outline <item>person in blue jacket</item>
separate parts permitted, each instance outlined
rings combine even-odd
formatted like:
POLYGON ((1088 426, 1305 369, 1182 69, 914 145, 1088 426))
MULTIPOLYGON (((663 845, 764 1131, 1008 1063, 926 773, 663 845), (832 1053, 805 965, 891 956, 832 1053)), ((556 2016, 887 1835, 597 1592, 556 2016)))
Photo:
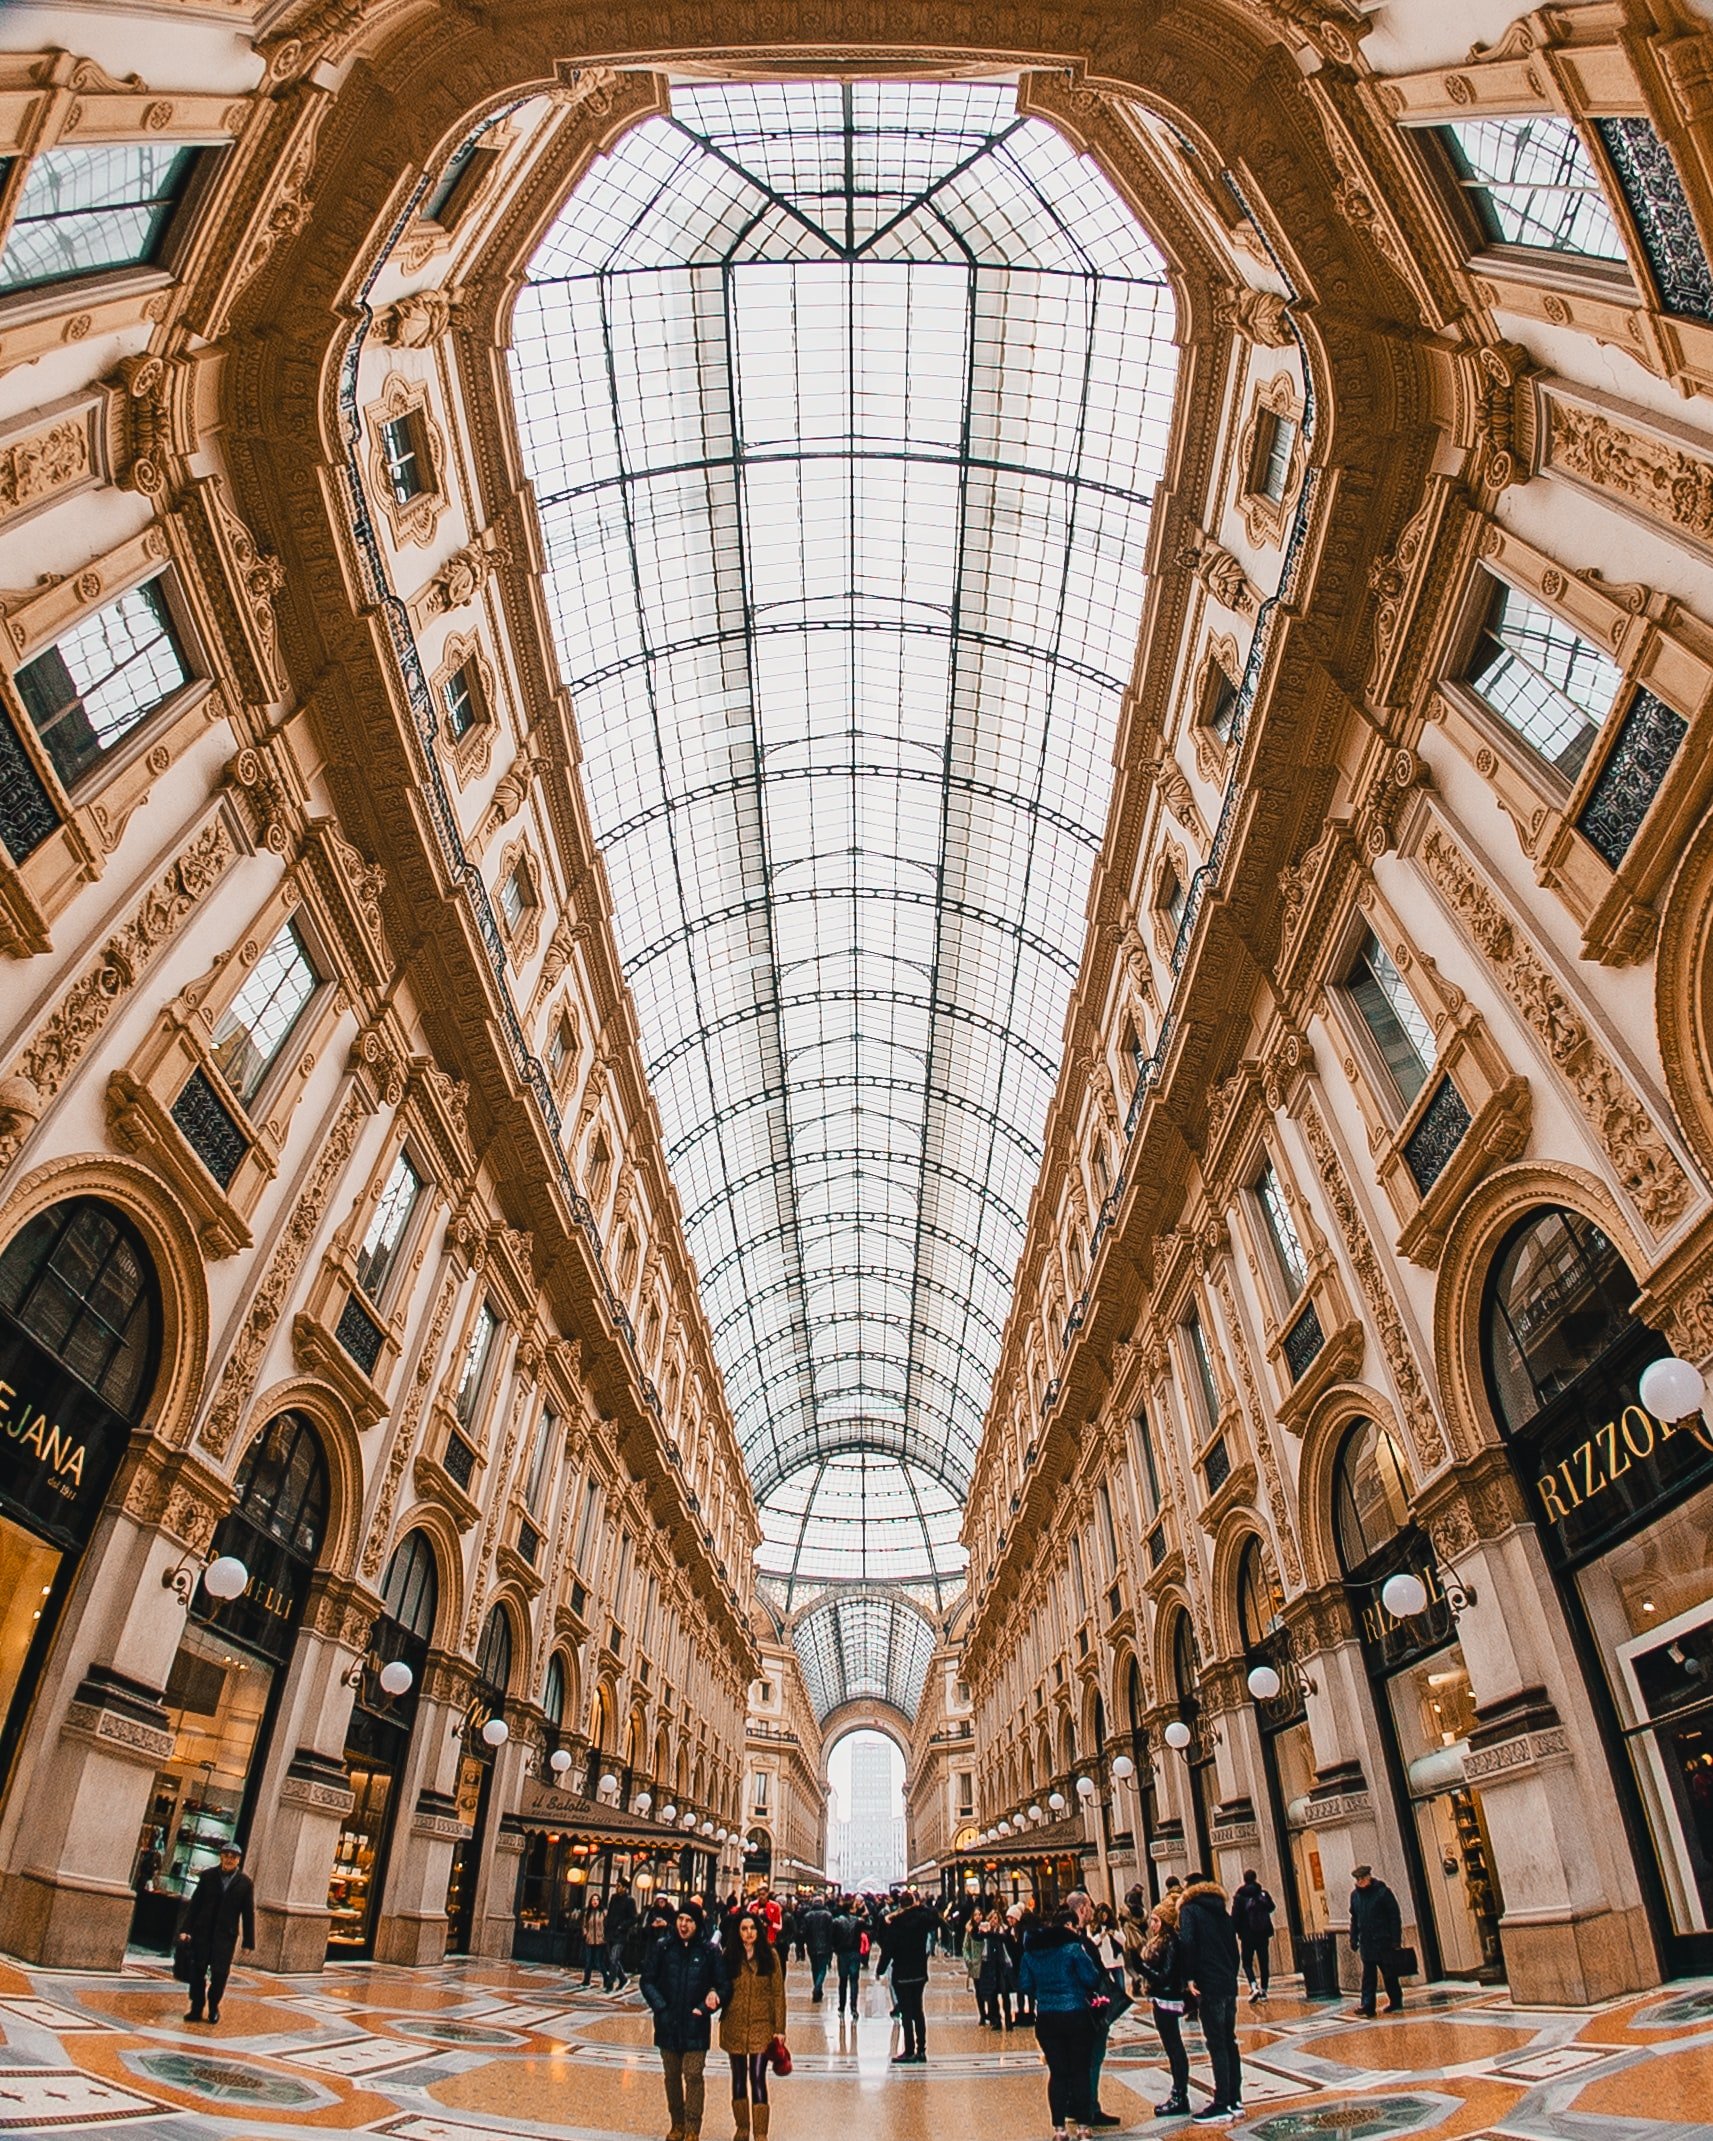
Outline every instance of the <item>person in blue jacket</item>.
POLYGON ((1107 2002, 1108 1988, 1100 1965, 1077 1931, 1075 1911, 1061 1906, 1048 1925, 1032 1929, 1024 1944, 1019 1973, 1020 1988, 1033 2003, 1035 2033, 1048 2068, 1048 2097, 1055 2141, 1067 2141, 1070 2134, 1086 2134, 1092 2113, 1087 2096, 1098 2015, 1107 2002))

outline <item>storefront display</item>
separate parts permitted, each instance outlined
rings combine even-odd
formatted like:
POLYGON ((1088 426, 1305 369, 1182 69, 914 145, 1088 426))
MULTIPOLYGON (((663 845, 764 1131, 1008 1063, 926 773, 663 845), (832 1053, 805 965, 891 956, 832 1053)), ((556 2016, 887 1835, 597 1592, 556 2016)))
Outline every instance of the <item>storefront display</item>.
POLYGON ((469 1953, 473 1936, 475 1892, 486 1844, 496 1748, 484 1735, 482 1727, 503 1714, 512 1668, 511 1628, 503 1607, 495 1606, 488 1615, 477 1652, 475 1689, 460 1729, 461 1759, 454 1791, 455 1817, 469 1832, 454 1848, 445 1903, 449 1954, 469 1953))
POLYGON ((155 1274, 141 1239, 119 1213, 95 1199, 58 1204, 29 1222, 0 1253, 0 1780, 10 1769, 59 1613, 130 1434, 152 1390, 159 1350, 159 1306, 155 1274))
POLYGON ((1441 1954, 1442 1972, 1448 1976, 1497 1977, 1503 1970, 1499 1925, 1502 1903, 1493 1874, 1479 1793, 1466 1782, 1463 1765, 1468 1735, 1477 1725, 1474 1696, 1459 1644, 1453 1643, 1393 1676, 1388 1693, 1441 1954))
POLYGON ((289 1662, 325 1526, 328 1477, 319 1437, 304 1417, 287 1412, 266 1425, 247 1451, 236 1480, 236 1503, 215 1534, 210 1557, 231 1556, 249 1573, 245 1589, 235 1599, 216 1601, 199 1587, 168 1677, 165 1700, 175 1737, 171 1756, 158 1773, 138 1847, 138 1867, 153 1864, 151 1879, 140 1885, 131 1936, 136 1945, 169 1948, 180 1906, 205 1868, 216 1863, 222 1842, 246 1839, 255 1784, 262 1766, 281 1680, 289 1662))
POLYGON ((1501 1246, 1489 1281, 1484 1332, 1489 1392, 1553 1571, 1628 1817, 1667 1968, 1685 1972, 1713 1969, 1713 1430, 1700 1413, 1675 1422, 1657 1418, 1640 1401, 1642 1371, 1670 1351, 1662 1336, 1630 1317, 1637 1285, 1607 1236, 1580 1215, 1549 1206, 1530 1215, 1501 1246))

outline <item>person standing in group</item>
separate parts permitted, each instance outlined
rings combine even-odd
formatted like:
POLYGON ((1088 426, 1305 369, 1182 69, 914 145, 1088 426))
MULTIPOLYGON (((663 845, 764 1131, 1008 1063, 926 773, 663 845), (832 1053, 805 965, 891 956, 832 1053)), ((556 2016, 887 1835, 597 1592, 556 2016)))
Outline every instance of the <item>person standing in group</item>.
POLYGON ((1055 1912, 1051 1925, 1034 1927, 1025 1939, 1019 1973, 1020 1990, 1033 2006, 1035 2035, 1048 2068, 1048 2100, 1055 2141, 1067 2141, 1073 2133, 1087 2134, 1091 2111, 1088 2092, 1098 2013, 1106 1991, 1100 1966, 1077 1930, 1076 1913, 1068 1904, 1055 1912))
POLYGON ((1198 1873, 1185 1884, 1179 1899, 1178 1932, 1185 1980, 1197 1991, 1202 2030, 1213 2070, 1213 2101, 1194 2117, 1197 2124, 1230 2124, 1243 2115, 1240 2061, 1236 2038, 1236 2014, 1239 1973, 1239 1946, 1223 1887, 1198 1873))
POLYGON ((1388 1999, 1387 2013, 1401 2012, 1404 2002, 1398 1963, 1402 1937, 1401 1908, 1390 1886, 1375 1877, 1369 1864, 1353 1867, 1354 1888, 1349 1903, 1350 1944, 1363 1963, 1358 2012, 1367 2017, 1376 2015, 1376 1979, 1384 1979, 1388 1999))
POLYGON ((1248 1984, 1250 2003, 1267 1999, 1270 1979, 1270 1945, 1273 1934, 1274 1902, 1268 1891, 1260 1884, 1255 1869, 1246 1869, 1242 1883, 1233 1896, 1232 1920, 1239 1939, 1241 1966, 1248 1984))
POLYGON ((584 1943, 584 1966, 582 1983, 585 1988, 589 1986, 595 1968, 599 1965, 603 1980, 603 1989, 611 1991, 612 1975, 605 1931, 606 1914, 604 1900, 591 1894, 582 1914, 582 1931, 584 1943))
POLYGON ((610 1989, 624 1990, 629 1981, 626 1966, 626 1944, 637 1919, 637 1907, 627 1884, 621 1881, 607 1903, 605 1921, 610 1989))
POLYGON ((1021 1960, 1029 1935, 1037 1928, 1033 1906, 1015 1902, 1006 1908, 1004 1917, 1005 1937, 1018 1984, 1016 2019, 1019 2024, 1034 2021, 1033 2001, 1022 1979, 1021 1960))
POLYGON ((842 2019, 847 2010, 854 2021, 858 2012, 858 1993, 866 1932, 854 1898, 845 1897, 831 1916, 829 1937, 831 1952, 836 1964, 838 1983, 838 2012, 842 2019))
POLYGON ((669 2141, 699 2141, 704 2109, 704 2069, 710 2042, 710 2020, 721 2004, 721 1961, 707 1939, 701 1909, 687 1901, 676 1911, 673 1930, 659 1937, 645 1960, 640 1979, 642 1995, 654 2018, 654 2044, 660 2052, 670 2121, 669 2141))
POLYGON ((813 2004, 822 2004, 825 1984, 832 1955, 832 1915, 826 1899, 820 1896, 797 1916, 798 1933, 810 1966, 813 2004))
POLYGON ((184 2021, 196 2023, 203 2021, 205 2001, 208 2024, 219 2024, 221 2004, 240 1934, 247 1953, 255 1947, 254 1889, 250 1877, 242 1871, 242 1850, 235 1841, 221 1845, 218 1864, 202 1872, 179 1927, 178 1942, 187 1952, 189 2005, 184 2021))
POLYGON ((784 2035, 786 2010, 784 1974, 775 1949, 766 1937, 765 1920, 748 1908, 737 1917, 735 1949, 726 1956, 725 2003, 719 2030, 721 2049, 730 2057, 735 2141, 753 2134, 755 2141, 766 2141, 771 2117, 768 2090, 769 2056, 775 2041, 784 2035))
POLYGON ((902 2027, 903 2049, 894 2058, 892 2064, 926 2064, 924 1998, 929 1973, 928 1954, 936 1923, 934 1914, 915 1891, 907 1891, 902 1908, 891 1917, 886 1926, 887 1954, 894 1997, 902 2027))
POLYGON ((1137 1883, 1126 1893, 1118 1921, 1124 1952, 1126 1972, 1134 1988, 1139 1986, 1143 1976, 1140 1960, 1142 1950, 1147 1940, 1151 1912, 1144 1887, 1137 1883))
POLYGON ((975 1991, 983 2025, 1008 2032, 1013 2026, 1012 1997, 1016 1983, 1016 1973, 1002 1913, 995 1903, 985 1914, 978 1913, 970 1918, 971 1936, 976 1945, 975 1991))
POLYGON ((1165 1897, 1145 1921, 1143 1942, 1136 1952, 1140 1975, 1150 1999, 1154 2024, 1167 2057, 1172 2085, 1167 2101, 1156 2107, 1156 2117, 1189 2117, 1191 2107, 1188 2094, 1190 2069, 1181 2031, 1187 2003, 1181 1948, 1177 1932, 1178 1906, 1175 1894, 1165 1897))
POLYGON ((1101 2085, 1111 2026, 1131 2004, 1123 1967, 1123 1950, 1109 1904, 1095 1906, 1087 1895, 1079 1891, 1067 1899, 1078 1912, 1079 1932, 1093 1953, 1106 1981, 1108 2004, 1096 2016, 1089 2085, 1089 2125, 1096 2130, 1116 2128, 1125 2122, 1103 2110, 1100 2099, 1101 2085))

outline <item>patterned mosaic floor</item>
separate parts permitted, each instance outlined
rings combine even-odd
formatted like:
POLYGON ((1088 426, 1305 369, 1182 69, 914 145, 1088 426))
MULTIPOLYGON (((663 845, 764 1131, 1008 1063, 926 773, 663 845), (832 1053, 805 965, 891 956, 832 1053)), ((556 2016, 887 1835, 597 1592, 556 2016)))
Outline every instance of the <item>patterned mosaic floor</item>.
MULTIPOLYGON (((552 2136, 574 2141, 663 2134, 667 2122, 646 2019, 635 1996, 587 1993, 558 1971, 478 1961, 423 1972, 348 1965, 311 1980, 236 1975, 217 2031, 182 2024, 182 1991, 152 1965, 115 1975, 53 1974, 0 1963, 0 2138, 85 2132, 139 2141, 275 2141, 317 2130, 384 2135, 399 2141, 491 2141, 552 2136)), ((1255 2141, 1366 2141, 1418 2135, 1454 2141, 1676 2141, 1713 2136, 1713 1985, 1683 1984, 1591 2012, 1524 2011, 1487 1989, 1438 1987, 1396 2020, 1360 2021, 1342 2007, 1281 1994, 1244 2017, 1246 2136, 1255 2141)), ((930 2066, 896 2075, 885 1990, 867 1983, 855 2025, 809 2003, 805 1969, 790 1972, 794 2075, 776 2086, 773 2132, 853 2141, 1018 2141, 1047 2133, 1042 2069, 1027 2033, 997 2038, 976 2026, 960 1972, 941 1962, 929 1996, 930 2066)), ((1153 2034, 1127 2017, 1115 2034, 1102 2096, 1133 2131, 1183 2131, 1151 2116, 1166 2087, 1153 2034)), ((729 2133, 720 2073, 710 2060, 709 2141, 729 2133)), ((1196 2061, 1195 2103, 1206 2098, 1206 2062, 1196 2061)))

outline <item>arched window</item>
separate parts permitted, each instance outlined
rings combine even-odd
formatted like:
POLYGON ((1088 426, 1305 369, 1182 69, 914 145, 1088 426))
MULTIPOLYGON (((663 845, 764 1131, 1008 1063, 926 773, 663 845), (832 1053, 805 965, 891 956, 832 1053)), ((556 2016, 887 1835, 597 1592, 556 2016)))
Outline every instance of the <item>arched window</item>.
POLYGON ((563 1725, 566 1699, 566 1678, 562 1656, 556 1651, 550 1658, 543 1686, 542 1705, 546 1721, 556 1735, 563 1725))
POLYGON ((1259 1538, 1251 1534, 1243 1549, 1239 1564, 1236 1595, 1241 1642, 1246 1653, 1260 1651, 1277 1630, 1283 1606, 1283 1597, 1267 1566, 1259 1538))
POLYGON ((86 1197, 55 1205, 27 1223, 0 1254, 0 1308, 75 1378, 127 1421, 136 1422, 152 1385, 159 1344, 158 1288, 152 1262, 136 1229, 111 1206, 86 1197))
POLYGON ((1188 1614, 1180 1610, 1174 1625, 1172 1648, 1175 1687, 1181 1705, 1188 1706, 1196 1703, 1198 1658, 1194 1635, 1188 1614))
POLYGON ((1372 1420, 1362 1420, 1350 1430, 1339 1453, 1333 1481, 1334 1526, 1341 1564, 1347 1576, 1358 1571, 1411 1524, 1408 1483, 1396 1441, 1372 1420))
POLYGON ((235 1556, 250 1572, 250 1583, 238 1599, 217 1605, 199 1592, 195 1616, 271 1657, 287 1657, 325 1532, 329 1493, 326 1463, 319 1435, 307 1417, 286 1411, 268 1423, 247 1448, 236 1479, 236 1503, 221 1524, 214 1543, 214 1554, 235 1556))
POLYGON ((510 1622, 504 1607, 496 1604, 491 1610, 485 1622, 476 1657, 476 1676, 484 1692, 497 1702, 503 1700, 509 1690, 513 1655, 510 1622))
POLYGON ((416 1529, 407 1534, 392 1554, 383 1582, 382 1593, 384 1614, 402 1631, 426 1646, 431 1640, 438 1607, 438 1571, 432 1544, 424 1530, 416 1529))
POLYGON ((1636 1327, 1631 1310, 1638 1289, 1621 1255, 1601 1229, 1580 1215, 1559 1207, 1546 1207, 1526 1218, 1500 1248, 1488 1284, 1483 1337, 1490 1392, 1501 1426, 1511 1434, 1523 1430, 1549 1404, 1636 1327))

